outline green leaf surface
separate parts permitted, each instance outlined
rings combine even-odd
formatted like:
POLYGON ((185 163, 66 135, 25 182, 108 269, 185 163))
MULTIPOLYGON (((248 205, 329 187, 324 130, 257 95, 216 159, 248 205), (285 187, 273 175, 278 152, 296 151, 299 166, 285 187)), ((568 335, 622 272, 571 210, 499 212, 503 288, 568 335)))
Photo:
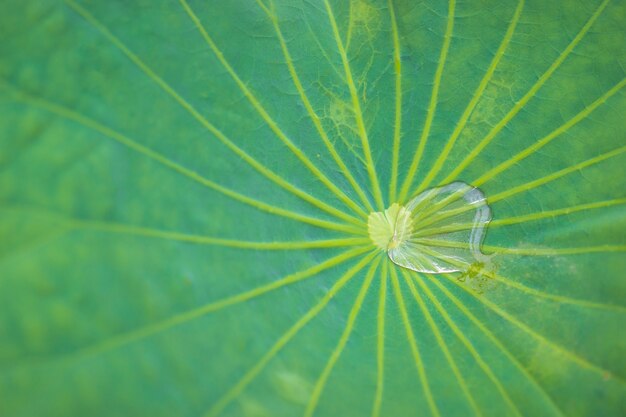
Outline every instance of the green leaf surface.
MULTIPOLYGON (((626 412, 625 270, 626 84, 626 11, 623 0, 410 1, 406 0, 179 0, 5 0, 0 3, 0 416, 321 416, 621 416, 626 412), (481 251, 493 255, 492 264, 449 274, 422 274, 398 267, 368 239, 367 215, 456 180, 476 186, 486 195, 492 216, 481 251)), ((467 224, 443 221, 435 203, 422 235, 462 230, 467 224)))

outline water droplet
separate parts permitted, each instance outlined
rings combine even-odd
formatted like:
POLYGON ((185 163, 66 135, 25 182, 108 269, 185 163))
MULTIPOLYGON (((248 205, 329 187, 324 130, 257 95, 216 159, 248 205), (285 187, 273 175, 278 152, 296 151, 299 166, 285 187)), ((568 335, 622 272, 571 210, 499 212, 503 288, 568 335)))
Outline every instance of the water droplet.
POLYGON ((419 272, 430 273, 466 272, 472 270, 474 265, 489 265, 491 257, 481 253, 481 246, 487 226, 491 219, 491 210, 487 204, 485 195, 477 188, 462 182, 455 182, 447 185, 426 190, 411 200, 405 206, 395 203, 383 212, 371 213, 368 220, 368 230, 372 242, 381 249, 387 251, 389 258, 399 266, 419 272))

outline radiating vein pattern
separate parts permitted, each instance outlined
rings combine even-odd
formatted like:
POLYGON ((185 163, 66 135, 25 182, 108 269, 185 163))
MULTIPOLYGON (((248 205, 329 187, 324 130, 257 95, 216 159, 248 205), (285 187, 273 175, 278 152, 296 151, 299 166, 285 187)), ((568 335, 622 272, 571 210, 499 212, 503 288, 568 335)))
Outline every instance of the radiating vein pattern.
POLYGON ((321 395, 332 370, 339 358, 347 343, 357 318, 357 316, 362 306, 379 263, 372 263, 352 308, 350 311, 346 326, 336 347, 333 351, 326 365, 317 381, 305 412, 305 417, 312 417, 315 411, 321 395))
POLYGON ((263 369, 272 358, 309 322, 319 314, 322 310, 330 301, 348 282, 358 272, 375 256, 371 255, 364 258, 340 277, 322 299, 303 316, 285 333, 280 338, 264 356, 251 368, 246 373, 235 386, 230 389, 227 393, 216 402, 206 414, 206 416, 216 416, 246 388, 263 369))
POLYGON ((361 108, 360 100, 354 80, 347 53, 343 45, 333 10, 328 0, 324 0, 325 5, 332 27, 333 33, 342 62, 344 68, 346 81, 348 85, 352 103, 354 110, 356 123, 359 136, 360 136, 368 172, 373 192, 379 209, 382 209, 384 205, 382 195, 382 193, 370 147, 370 143, 361 108))
POLYGON ((271 20, 275 30, 287 65, 294 84, 309 115, 324 144, 331 154, 336 163, 359 197, 365 206, 369 211, 373 211, 370 201, 339 154, 321 123, 320 118, 314 109, 303 86, 288 48, 287 44, 282 33, 279 20, 274 10, 274 4, 272 0, 272 10, 269 9, 259 1, 259 4, 271 20))
POLYGON ((454 130, 440 154, 434 162, 432 167, 416 190, 412 195, 415 195, 427 188, 437 174, 442 168, 453 146, 463 130, 471 115, 478 103, 491 79, 513 36, 524 6, 524 0, 519 0, 518 5, 500 45, 497 50, 491 63, 475 92, 471 100, 462 115, 454 130))
POLYGON ((100 22, 84 8, 71 0, 66 0, 66 2, 100 32, 152 80, 186 110, 203 126, 228 148, 261 174, 276 184, 320 209, 359 226, 359 220, 335 208, 298 188, 259 162, 238 146, 213 124, 203 116, 186 100, 158 75, 133 52, 127 47, 100 22))
POLYGON ((442 182, 448 182, 458 176, 481 152, 507 125, 524 107, 537 93, 550 78, 583 39, 610 2, 610 0, 604 0, 566 48, 561 53, 557 58, 523 97, 515 102, 515 104, 499 123, 494 126, 491 130, 465 158, 442 182))
POLYGON ((493 372, 492 370, 472 344, 454 322, 450 316, 441 306, 430 291, 425 285, 422 278, 418 276, 417 282, 435 307, 453 331, 456 336, 460 339, 462 343, 469 351, 484 372, 495 386, 513 413, 518 416, 521 415, 520 411, 505 389, 502 383, 493 372))
POLYGON ((620 415, 626 396, 626 379, 619 355, 621 325, 626 311, 620 280, 625 267, 624 120, 623 18, 617 1, 597 0, 588 4, 510 0, 492 3, 379 0, 252 0, 218 3, 187 0, 146 5, 118 2, 63 0, 59 13, 12 7, 0 69, 0 161, 0 392, 7 415, 120 415, 289 416, 520 416, 620 415), (408 242, 420 264, 400 260, 398 249, 408 242), (219 175, 222 166, 244 167, 235 179, 219 175), (120 387, 144 386, 145 396, 126 392, 120 403, 120 387), (210 141, 186 137, 188 122, 210 141), (47 16, 21 27, 23 16, 47 16), (161 398, 164 406, 155 411, 153 398, 161 398), (50 70, 62 63, 63 78, 50 70), (160 144, 155 126, 169 139, 160 144))
POLYGON ((358 234, 360 230, 353 226, 317 219, 297 213, 287 209, 270 205, 232 190, 206 178, 191 170, 175 162, 163 155, 116 131, 90 118, 65 107, 40 98, 36 98, 20 92, 13 92, 16 100, 39 107, 80 124, 116 141, 132 150, 197 182, 211 189, 236 200, 266 212, 293 219, 324 228, 358 234))
POLYGON ((427 112, 426 120, 413 158, 403 184, 400 191, 398 200, 403 203, 408 194, 424 152, 427 141, 430 133, 438 102, 440 88, 445 64, 450 46, 454 26, 456 2, 455 0, 449 0, 447 21, 443 44, 440 54, 434 80, 427 112))
POLYGON ((365 218, 366 213, 350 199, 322 173, 304 153, 291 141, 268 113, 253 93, 235 72, 231 65, 226 60, 223 53, 218 47, 208 33, 198 17, 188 4, 186 0, 179 0, 183 7, 201 33, 203 37, 222 65, 223 65, 255 109, 278 137, 316 177, 347 205, 365 218))
POLYGON ((417 290, 412 280, 408 271, 403 270, 403 275, 413 297, 419 306, 421 312, 426 319, 436 339, 437 343, 445 357, 456 379, 457 383, 461 389, 463 394, 470 406, 474 415, 478 416, 482 415, 477 403, 469 389, 467 382, 461 373, 456 362, 445 341, 442 336, 441 332, 435 322, 422 297, 417 290))

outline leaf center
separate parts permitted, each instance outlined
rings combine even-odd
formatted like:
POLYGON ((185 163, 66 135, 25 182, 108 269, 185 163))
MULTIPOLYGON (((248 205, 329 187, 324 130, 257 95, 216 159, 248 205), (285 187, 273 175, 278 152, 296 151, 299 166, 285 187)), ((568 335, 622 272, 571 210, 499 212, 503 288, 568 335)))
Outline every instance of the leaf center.
POLYGON ((486 228, 491 219, 491 210, 487 204, 485 195, 478 189, 462 182, 454 182, 445 186, 432 188, 421 193, 409 201, 405 206, 395 203, 384 211, 370 213, 368 220, 368 230, 370 238, 377 247, 387 252, 388 256, 396 265, 422 273, 465 272, 471 271, 473 266, 489 264, 490 257, 481 252, 482 241, 486 232, 486 228))
POLYGON ((368 222, 368 230, 370 238, 375 245, 379 248, 386 251, 400 247, 409 237, 412 231, 410 215, 410 211, 397 203, 393 203, 389 208, 382 212, 374 212, 369 215, 368 222))

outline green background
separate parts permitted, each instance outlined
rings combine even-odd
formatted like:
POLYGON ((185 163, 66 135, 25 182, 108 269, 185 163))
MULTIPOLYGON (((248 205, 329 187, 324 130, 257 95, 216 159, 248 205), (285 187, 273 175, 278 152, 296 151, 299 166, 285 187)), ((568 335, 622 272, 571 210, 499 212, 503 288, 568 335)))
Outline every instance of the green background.
MULTIPOLYGON (((262 6, 252 0, 189 1, 189 5, 242 84, 238 85, 178 1, 88 1, 4 0, 0 12, 0 416, 202 416, 210 410, 358 259, 349 260, 307 279, 206 314, 179 316, 221 299, 254 289, 343 253, 347 248, 268 250, 226 247, 145 232, 149 230, 258 242, 309 241, 367 236, 364 223, 354 232, 333 231, 260 210, 194 180, 192 173, 250 198, 317 219, 344 223, 262 176, 194 117, 191 107, 251 157, 309 195, 357 218, 283 143, 243 92, 247 87, 277 126, 353 203, 362 203, 321 139, 291 75, 275 27, 262 6)), ((374 167, 388 207, 395 127, 401 134, 398 188, 403 184, 431 112, 432 121, 414 179, 414 189, 430 172, 474 96, 479 100, 431 185, 440 184, 527 93, 539 85, 488 145, 453 179, 469 183, 591 108, 576 124, 480 186, 488 198, 519 186, 520 192, 491 204, 494 220, 599 202, 607 205, 488 229, 486 244, 502 249, 493 260, 499 276, 540 292, 493 282, 483 294, 449 276, 415 276, 441 303, 443 316, 421 284, 411 281, 432 315, 431 323, 400 273, 399 280, 406 317, 394 294, 393 276, 377 270, 348 340, 321 391, 315 416, 369 416, 376 412, 375 397, 382 392, 380 416, 509 416, 617 416, 626 413, 624 320, 626 219, 624 208, 626 97, 623 92, 626 63, 626 8, 623 1, 526 0, 507 47, 479 97, 475 95, 520 5, 517 1, 329 1, 342 43, 337 42, 324 1, 274 0, 272 10, 307 98, 337 152, 378 211, 368 169, 374 167), (344 45, 372 151, 369 161, 362 143, 339 45, 344 45), (386 282, 383 385, 377 363, 379 288, 386 282), (531 188, 528 183, 617 149, 611 157, 531 188), (473 321, 441 290, 440 285, 460 300, 477 320, 473 321), (401 87, 398 93, 394 53, 401 58, 401 87), (468 341, 492 374, 487 373, 463 342, 468 341), (465 339, 458 337, 445 317, 452 319, 465 339), (399 92, 402 105, 397 126, 396 97, 399 92), (417 341, 419 360, 414 357, 409 340, 417 341), (394 14, 399 42, 394 46, 394 14)), ((220 413, 225 416, 302 416, 347 323, 367 268, 361 271, 296 335, 220 413)))

